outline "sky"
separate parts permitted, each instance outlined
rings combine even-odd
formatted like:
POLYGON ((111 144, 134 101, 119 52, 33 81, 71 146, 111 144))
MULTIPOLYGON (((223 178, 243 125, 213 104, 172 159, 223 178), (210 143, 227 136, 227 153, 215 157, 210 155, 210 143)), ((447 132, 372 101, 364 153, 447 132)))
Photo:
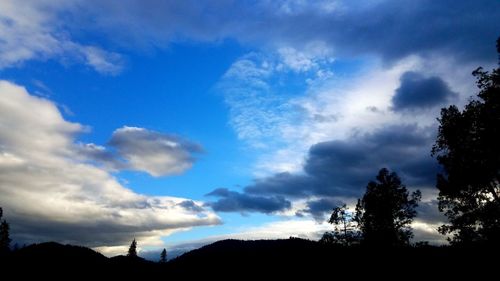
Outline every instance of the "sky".
POLYGON ((453 103, 461 107, 477 92, 471 72, 479 66, 490 69, 496 65, 495 41, 500 34, 500 2, 496 0, 475 1, 457 0, 363 0, 191 1, 133 0, 120 1, 46 0, 0 0, 0 204, 10 225, 12 239, 19 244, 52 241, 89 246, 107 255, 123 254, 134 237, 142 253, 157 253, 163 248, 178 252, 220 239, 264 239, 296 237, 316 239, 333 227, 325 222, 333 207, 346 203, 352 209, 368 183, 383 166, 397 172, 410 190, 420 189, 423 195, 413 227, 416 241, 445 242, 435 229, 446 220, 437 209, 435 179, 440 167, 429 153, 436 137, 440 109, 453 103))

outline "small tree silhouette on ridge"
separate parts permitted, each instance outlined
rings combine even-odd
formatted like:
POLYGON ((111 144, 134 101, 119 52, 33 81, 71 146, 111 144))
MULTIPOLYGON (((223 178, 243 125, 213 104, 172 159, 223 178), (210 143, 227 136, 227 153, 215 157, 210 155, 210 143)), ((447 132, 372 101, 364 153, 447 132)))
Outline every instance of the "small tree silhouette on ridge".
POLYGON ((129 248, 127 256, 132 257, 137 257, 137 243, 135 237, 131 244, 129 248))
POLYGON ((3 214, 3 210, 0 206, 0 252, 8 252, 10 249, 10 244, 11 240, 9 236, 9 225, 6 220, 2 220, 3 214))
POLYGON ((166 263, 167 261, 167 252, 165 248, 164 248, 160 255, 160 259, 159 262, 162 263, 166 263))

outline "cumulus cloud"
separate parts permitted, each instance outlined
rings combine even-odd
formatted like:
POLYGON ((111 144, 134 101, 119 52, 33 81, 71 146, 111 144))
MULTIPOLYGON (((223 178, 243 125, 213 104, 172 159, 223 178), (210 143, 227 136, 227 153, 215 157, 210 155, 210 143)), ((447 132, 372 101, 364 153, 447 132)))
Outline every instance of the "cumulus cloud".
POLYGON ((202 148, 197 144, 188 141, 176 136, 170 135, 135 127, 124 127, 119 129, 115 130, 109 142, 109 146, 115 149, 119 155, 125 159, 131 169, 140 170, 145 171, 154 176, 177 174, 181 173, 192 167, 195 160, 192 153, 202 152, 202 148))
POLYGON ((419 73, 409 71, 403 74, 400 79, 401 83, 398 89, 397 88, 392 99, 393 106, 393 110, 397 111, 414 110, 431 108, 438 105, 442 105, 450 101, 458 96, 458 94, 450 90, 449 86, 440 78, 434 76, 430 77, 426 77, 419 73))
POLYGON ((247 194, 231 191, 225 188, 219 188, 207 194, 209 196, 220 197, 217 201, 206 203, 216 211, 225 212, 238 212, 242 213, 249 212, 260 212, 268 214, 288 209, 291 207, 291 203, 281 196, 271 196, 267 197, 247 194))
MULTIPOLYGON (((162 245, 161 237, 177 231, 201 225, 212 225, 220 223, 220 219, 214 213, 204 209, 202 202, 189 201, 185 199, 165 196, 148 196, 136 193, 122 184, 109 172, 81 159, 81 152, 75 142, 75 136, 85 130, 82 125, 65 121, 54 103, 46 99, 30 95, 24 88, 6 81, 0 81, 0 203, 11 223, 13 240, 23 243, 27 243, 50 240, 96 247, 103 251, 109 250, 111 246, 120 247, 127 244, 135 237, 140 240, 142 245, 162 245)), ((102 157, 107 157, 99 146, 90 146, 93 151, 102 157)))
POLYGON ((197 144, 176 136, 136 127, 125 126, 114 131, 106 147, 90 143, 80 143, 75 148, 84 159, 93 163, 102 165, 106 168, 112 171, 129 170, 143 171, 155 177, 180 174, 191 168, 195 161, 194 154, 204 151, 201 146, 197 144))

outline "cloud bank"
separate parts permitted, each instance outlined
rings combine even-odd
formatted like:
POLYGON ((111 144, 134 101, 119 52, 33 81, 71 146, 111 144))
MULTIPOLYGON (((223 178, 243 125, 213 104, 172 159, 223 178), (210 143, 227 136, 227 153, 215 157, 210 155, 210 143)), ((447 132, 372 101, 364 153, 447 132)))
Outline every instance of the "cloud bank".
MULTIPOLYGON (((305 211, 319 217, 319 211, 329 212, 339 200, 331 199, 337 197, 357 197, 361 196, 367 184, 376 174, 379 169, 386 167, 398 173, 406 184, 415 187, 428 187, 433 185, 438 171, 438 165, 431 157, 428 149, 434 139, 430 130, 413 125, 385 127, 371 134, 356 134, 349 139, 342 141, 338 140, 319 143, 310 148, 304 167, 304 173, 279 173, 266 177, 256 179, 254 183, 245 187, 243 193, 231 192, 225 189, 217 189, 211 194, 223 196, 225 201, 213 203, 212 207, 229 206, 226 210, 239 211, 252 210, 265 212, 269 206, 269 201, 272 196, 280 196, 297 199, 323 197, 323 200, 313 200, 307 203, 308 207, 305 211), (260 200, 242 200, 244 198, 259 198, 260 200), (247 204, 240 204, 243 201, 247 204)), ((276 211, 289 209, 291 205, 283 204, 276 204, 272 210, 276 211)))
MULTIPOLYGON (((350 57, 374 55, 390 63, 412 55, 431 56, 437 53, 444 53, 463 61, 479 60, 484 61, 494 58, 494 49, 491 44, 498 35, 497 27, 500 23, 500 2, 493 0, 488 0, 478 3, 464 0, 456 1, 449 0, 441 1, 424 0, 416 2, 409 0, 356 1, 328 0, 308 2, 291 0, 273 1, 219 1, 215 2, 142 0, 122 1, 107 0, 90 3, 86 1, 30 0, 18 6, 14 0, 7 0, 0 3, 0 34, 3 39, 0 43, 0 67, 7 67, 34 59, 57 59, 63 61, 68 59, 88 65, 101 73, 118 74, 124 66, 120 55, 106 48, 129 49, 139 46, 146 48, 165 48, 172 42, 196 41, 201 42, 215 42, 230 38, 251 46, 276 49, 292 47, 301 51, 320 41, 338 57, 350 57), (90 33, 106 38, 99 46, 80 40, 90 33)), ((304 60, 299 60, 295 66, 301 68, 308 67, 304 60)))
MULTIPOLYGON (((203 203, 185 199, 165 196, 148 196, 136 193, 122 184, 111 174, 107 170, 86 161, 80 150, 81 144, 75 143, 76 134, 82 133, 84 129, 82 125, 64 120, 56 105, 49 100, 30 95, 24 88, 6 81, 0 81, 0 202, 11 225, 11 232, 14 240, 23 243, 28 243, 51 240, 66 243, 81 244, 106 251, 107 247, 119 247, 127 244, 135 237, 140 240, 142 245, 162 245, 160 238, 173 232, 203 225, 214 225, 222 223, 217 215, 203 207, 203 203)), ((121 128, 112 137, 113 143, 126 159, 139 168, 147 170, 153 174, 176 171, 175 161, 180 160, 179 167, 185 167, 183 153, 176 150, 176 143, 184 143, 177 139, 165 138, 165 135, 137 129, 121 128), (144 163, 150 161, 152 151, 160 150, 158 159, 154 158, 151 163, 160 164, 167 163, 169 168, 156 168, 144 163), (145 150, 145 158, 134 159, 136 149, 145 150), (165 162, 164 150, 179 157, 170 158, 165 162), (153 145, 141 137, 153 134, 153 145), (129 139, 129 133, 138 138, 136 143, 129 139)), ((94 147, 94 151, 100 150, 94 147)))
POLYGON ((229 190, 225 188, 219 188, 207 194, 209 196, 220 197, 216 202, 206 203, 216 211, 223 212, 260 212, 269 214, 274 212, 291 208, 291 203, 281 196, 265 197, 240 193, 229 190))

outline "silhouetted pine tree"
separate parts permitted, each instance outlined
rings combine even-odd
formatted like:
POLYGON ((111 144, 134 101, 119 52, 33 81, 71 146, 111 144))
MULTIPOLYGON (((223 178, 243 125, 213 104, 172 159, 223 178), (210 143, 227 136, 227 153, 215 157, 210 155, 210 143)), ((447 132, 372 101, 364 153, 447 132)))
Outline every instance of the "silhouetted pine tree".
POLYGON ((131 244, 129 248, 127 256, 132 257, 137 257, 137 243, 135 237, 131 244))
POLYGON ((358 224, 362 233, 362 240, 364 244, 374 246, 389 246, 408 245, 410 239, 413 235, 410 226, 413 219, 416 215, 416 208, 421 197, 420 191, 415 191, 409 198, 409 193, 396 173, 391 173, 386 168, 382 168, 376 178, 378 182, 372 181, 369 182, 365 193, 362 199, 359 199, 356 208, 356 214, 354 219, 358 224))
POLYGON ((167 261, 167 252, 165 248, 164 248, 160 255, 160 259, 159 262, 162 263, 166 263, 167 261))
POLYGON ((11 240, 9 236, 9 225, 6 220, 2 220, 3 214, 3 210, 0 206, 0 252, 6 252, 10 250, 10 244, 11 240))

